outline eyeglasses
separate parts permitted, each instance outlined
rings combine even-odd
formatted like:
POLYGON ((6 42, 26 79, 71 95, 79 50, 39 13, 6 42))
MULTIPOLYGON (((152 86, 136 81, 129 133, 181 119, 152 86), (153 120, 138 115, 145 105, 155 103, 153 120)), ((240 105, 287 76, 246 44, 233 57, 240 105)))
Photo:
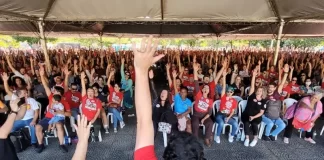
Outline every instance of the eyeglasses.
POLYGON ((71 90, 75 91, 76 90, 78 89, 76 88, 71 88, 71 90))
POLYGON ((229 91, 226 93, 235 93, 233 91, 229 91))

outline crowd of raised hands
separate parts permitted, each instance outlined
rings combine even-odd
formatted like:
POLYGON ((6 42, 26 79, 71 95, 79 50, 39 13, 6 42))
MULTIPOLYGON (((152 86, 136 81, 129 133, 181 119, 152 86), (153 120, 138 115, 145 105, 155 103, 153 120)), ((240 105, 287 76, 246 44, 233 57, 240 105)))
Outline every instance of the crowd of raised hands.
MULTIPOLYGON (((245 126, 252 125, 252 131, 244 126, 247 141, 250 130, 253 134, 254 138, 250 145, 246 140, 243 145, 256 146, 256 133, 255 124, 259 125, 267 111, 263 108, 251 108, 253 101, 262 104, 266 104, 266 100, 282 100, 289 98, 299 100, 308 95, 314 95, 316 86, 321 86, 324 79, 323 53, 310 53, 291 51, 279 52, 278 60, 275 64, 273 52, 267 51, 235 50, 229 51, 164 49, 156 50, 158 41, 151 38, 144 38, 139 46, 133 45, 132 50, 126 51, 76 49, 62 50, 64 49, 48 50, 48 58, 40 51, 1 51, 1 72, 3 84, 1 99, 4 103, 12 99, 12 93, 20 97, 32 98, 41 103, 42 108, 40 116, 33 116, 30 125, 35 126, 37 139, 31 142, 42 146, 42 130, 47 122, 41 121, 46 111, 45 119, 49 120, 57 115, 72 116, 77 120, 76 131, 79 137, 79 142, 73 159, 85 159, 86 152, 91 125, 100 128, 99 118, 108 134, 109 125, 107 117, 108 112, 114 115, 114 132, 117 132, 117 120, 119 121, 122 129, 125 125, 119 113, 136 105, 137 129, 135 159, 154 159, 154 139, 159 121, 151 117, 156 113, 160 117, 165 110, 161 111, 159 106, 165 106, 167 100, 178 122, 176 128, 181 134, 193 139, 192 144, 197 142, 199 127, 204 126, 204 140, 206 146, 211 146, 212 142, 220 143, 220 133, 224 124, 232 124, 232 132, 228 139, 232 143, 240 124, 232 119, 237 115, 238 101, 235 96, 246 99, 249 106, 240 118, 245 126), (154 74, 158 72, 164 73, 168 85, 166 92, 162 91, 157 101, 152 105, 150 81, 154 81, 154 74), (215 100, 220 100, 220 104, 216 111, 213 104, 215 100), (51 116, 48 115, 52 107, 57 107, 51 116), (63 108, 59 109, 59 104, 63 104, 63 108), (214 121, 219 125, 214 127, 214 121), (23 89, 27 93, 20 93, 23 89), (81 118, 77 115, 81 113, 81 118)), ((62 125, 56 124, 59 120, 54 123, 58 130, 60 145, 64 142, 59 135, 64 134, 62 125)), ((274 135, 266 133, 264 139, 273 139, 274 135)), ((164 157, 171 153, 170 145, 166 150, 164 157)), ((198 157, 203 157, 202 151, 198 153, 198 157)), ((177 136, 170 139, 177 142, 177 136)), ((289 133, 285 134, 285 138, 290 138, 289 133)), ((63 151, 68 151, 63 146, 63 151)), ((39 109, 31 107, 35 111, 39 109)), ((311 142, 310 137, 306 137, 311 142)))

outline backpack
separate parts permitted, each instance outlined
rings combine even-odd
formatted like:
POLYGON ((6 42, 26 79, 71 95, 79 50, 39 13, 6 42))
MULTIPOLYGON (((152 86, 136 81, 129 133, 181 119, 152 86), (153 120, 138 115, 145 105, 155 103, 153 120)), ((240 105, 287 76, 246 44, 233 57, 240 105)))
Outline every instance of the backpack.
POLYGON ((28 148, 30 145, 30 137, 28 133, 28 130, 27 132, 23 129, 16 131, 11 133, 10 136, 10 138, 12 142, 14 145, 15 149, 17 153, 21 152, 28 148))
POLYGON ((272 101, 274 100, 269 100, 266 104, 267 107, 265 112, 265 116, 270 119, 272 120, 276 120, 276 119, 280 118, 281 109, 282 105, 282 102, 280 100, 272 101))

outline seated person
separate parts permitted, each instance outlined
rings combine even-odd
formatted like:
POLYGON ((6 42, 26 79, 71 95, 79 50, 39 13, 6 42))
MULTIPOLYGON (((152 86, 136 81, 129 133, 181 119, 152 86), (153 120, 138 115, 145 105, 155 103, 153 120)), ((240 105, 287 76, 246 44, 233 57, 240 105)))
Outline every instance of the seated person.
MULTIPOLYGON (((223 129, 224 124, 230 124, 232 127, 232 131, 230 134, 228 139, 230 143, 232 143, 234 139, 234 137, 237 132, 238 124, 237 120, 233 118, 234 116, 234 114, 237 108, 237 102, 232 96, 234 93, 234 88, 230 86, 227 90, 225 95, 225 88, 222 89, 221 100, 220 107, 215 119, 216 119, 216 123, 218 124, 215 133, 215 139, 216 143, 220 143, 220 135, 223 129)), ((226 83, 225 78, 223 78, 223 85, 225 86, 226 83)), ((224 72, 223 75, 223 77, 226 77, 226 72, 224 72)))
POLYGON ((107 84, 109 88, 109 92, 110 94, 108 98, 108 102, 107 107, 108 105, 108 111, 111 113, 113 113, 113 122, 114 132, 117 133, 117 128, 118 120, 120 123, 120 128, 123 129, 121 128, 125 127, 125 122, 124 124, 123 118, 120 113, 121 113, 121 107, 123 99, 123 94, 124 93, 120 92, 120 85, 116 83, 113 88, 111 84, 110 85, 110 81, 112 77, 115 73, 113 72, 111 72, 109 76, 107 84))
MULTIPOLYGON (((178 127, 180 131, 184 131, 185 130, 189 133, 191 133, 192 132, 191 127, 191 123, 189 114, 191 113, 192 107, 192 102, 187 98, 188 92, 188 88, 184 87, 180 87, 180 94, 177 87, 174 88, 175 93, 174 100, 174 111, 177 116, 179 124, 178 127)), ((176 84, 177 71, 173 71, 172 75, 173 77, 173 83, 176 84)))
POLYGON ((158 126, 159 122, 165 122, 170 124, 171 126, 171 131, 173 131, 173 132, 178 130, 178 120, 173 111, 171 107, 171 105, 168 99, 168 91, 166 90, 162 90, 160 94, 160 96, 158 96, 153 79, 154 75, 152 68, 149 72, 150 83, 150 87, 151 91, 152 99, 153 112, 152 116, 154 128, 154 130, 155 136, 158 129, 158 126))
POLYGON ((204 89, 200 90, 198 80, 197 72, 199 68, 198 67, 197 63, 195 63, 193 67, 194 69, 194 76, 196 85, 195 89, 197 92, 195 97, 194 112, 192 118, 192 131, 194 136, 198 138, 199 125, 202 124, 205 126, 205 141, 204 141, 206 146, 209 147, 211 146, 212 136, 212 132, 213 122, 210 117, 212 114, 212 108, 213 100, 209 98, 208 99, 209 90, 210 92, 209 85, 203 84, 203 88, 204 89))
POLYGON ((20 120, 15 121, 13 127, 11 131, 12 132, 16 131, 27 126, 29 126, 31 139, 31 144, 34 146, 36 146, 37 142, 35 132, 35 125, 37 121, 38 117, 39 107, 35 99, 29 97, 27 89, 25 88, 16 89, 16 93, 14 95, 9 88, 8 81, 8 77, 6 73, 5 72, 2 76, 4 83, 4 87, 7 94, 10 98, 12 100, 18 99, 22 100, 22 98, 25 100, 26 106, 27 111, 23 118, 20 120))
MULTIPOLYGON (((51 112, 47 112, 44 119, 40 120, 39 122, 36 126, 36 134, 37 140, 39 145, 36 152, 41 153, 45 148, 43 142, 43 138, 44 138, 43 134, 43 130, 47 129, 49 125, 48 123, 53 116, 54 118, 54 116, 51 112)), ((50 107, 53 102, 53 97, 54 95, 58 95, 63 96, 64 92, 64 88, 57 86, 54 87, 54 92, 53 94, 48 86, 45 74, 44 67, 45 66, 40 66, 40 74, 42 83, 44 87, 49 100, 49 105, 50 107)), ((57 133, 59 141, 59 147, 61 151, 65 153, 69 151, 67 149, 64 143, 64 128, 63 130, 64 121, 61 121, 55 124, 55 128, 57 129, 57 133)), ((67 117, 71 117, 70 107, 68 103, 63 99, 61 99, 60 103, 62 103, 64 107, 64 111, 62 111, 58 110, 53 113, 55 114, 63 114, 67 117)))
POLYGON ((100 119, 98 119, 98 117, 102 108, 102 105, 99 99, 95 97, 93 88, 89 88, 86 90, 85 84, 84 80, 86 75, 83 71, 81 74, 82 98, 81 113, 87 117, 87 120, 92 123, 94 127, 94 131, 95 141, 99 141, 98 134, 99 136, 100 128, 101 128, 100 119))
POLYGON ((57 123, 65 120, 65 116, 64 114, 60 114, 60 113, 55 114, 55 112, 60 111, 60 112, 64 112, 64 107, 62 103, 60 103, 61 99, 61 96, 59 95, 54 95, 53 98, 52 104, 53 105, 49 106, 49 112, 50 112, 55 116, 53 117, 52 117, 48 123, 49 123, 48 129, 46 133, 46 130, 45 133, 47 136, 49 132, 50 134, 51 129, 54 129, 54 125, 57 123))

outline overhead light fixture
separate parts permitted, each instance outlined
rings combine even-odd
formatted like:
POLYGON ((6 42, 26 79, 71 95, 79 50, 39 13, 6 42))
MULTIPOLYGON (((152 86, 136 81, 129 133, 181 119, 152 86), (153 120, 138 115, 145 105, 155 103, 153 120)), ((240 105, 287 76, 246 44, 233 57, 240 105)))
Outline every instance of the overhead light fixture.
POLYGON ((151 18, 149 16, 145 16, 146 20, 147 19, 151 18))

